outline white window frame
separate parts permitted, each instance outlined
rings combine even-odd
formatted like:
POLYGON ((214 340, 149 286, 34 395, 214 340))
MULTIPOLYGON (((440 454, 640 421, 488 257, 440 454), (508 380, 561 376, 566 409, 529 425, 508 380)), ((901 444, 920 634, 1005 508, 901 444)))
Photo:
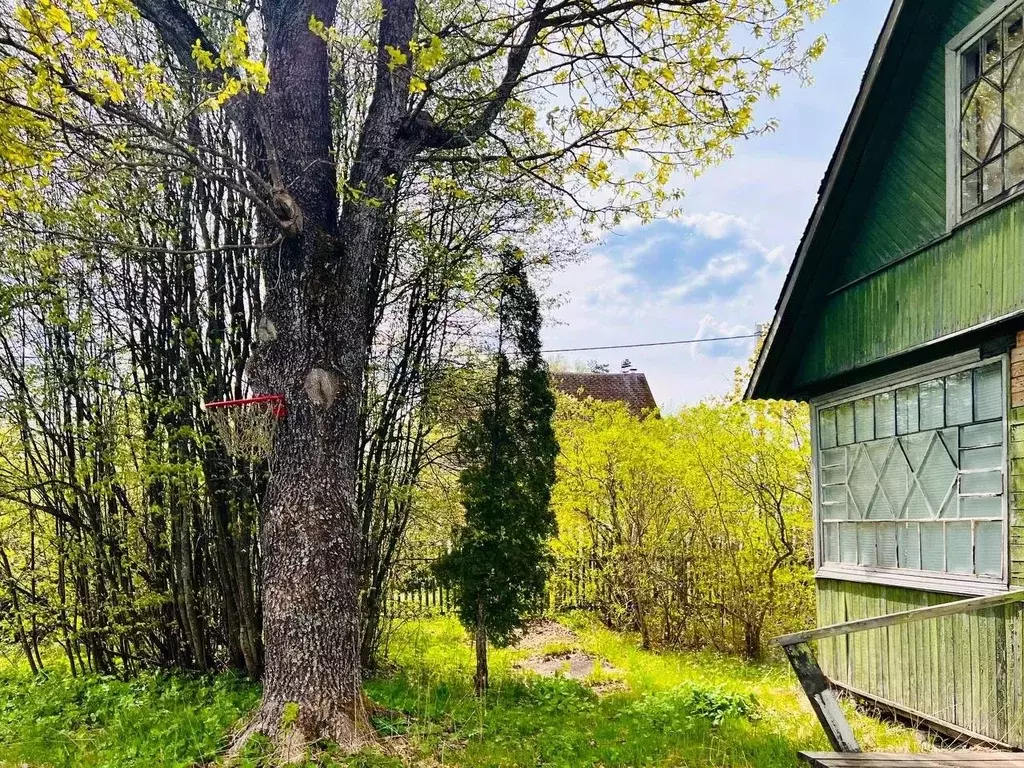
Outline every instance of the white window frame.
POLYGON ((961 54, 965 48, 979 41, 982 36, 997 23, 1001 23, 1004 17, 1022 5, 1022 0, 997 0, 946 45, 945 62, 946 155, 947 210, 946 215, 947 231, 951 231, 957 227, 1024 194, 1024 182, 1017 184, 995 199, 981 204, 965 214, 961 211, 962 195, 960 154, 961 100, 961 54))
POLYGON ((958 595, 990 595, 1007 591, 1010 587, 1009 516, 1009 356, 1005 354, 982 358, 978 350, 974 350, 917 367, 815 398, 810 401, 812 461, 812 499, 815 573, 816 578, 877 584, 958 595), (974 575, 824 562, 823 550, 819 463, 819 410, 913 384, 996 363, 1001 363, 1003 398, 1002 405, 1003 445, 1002 541, 1003 545, 1002 573, 999 578, 974 575))

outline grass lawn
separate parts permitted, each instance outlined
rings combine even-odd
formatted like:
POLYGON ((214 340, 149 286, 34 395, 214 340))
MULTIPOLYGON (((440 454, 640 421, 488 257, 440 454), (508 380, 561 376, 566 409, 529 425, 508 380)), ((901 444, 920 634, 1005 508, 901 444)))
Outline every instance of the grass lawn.
MULTIPOLYGON (((492 653, 492 690, 483 706, 471 695, 472 650, 464 631, 450 618, 408 623, 397 632, 390 648, 395 670, 367 684, 369 695, 381 709, 375 721, 382 734, 380 747, 346 759, 323 756, 321 764, 356 767, 447 766, 483 767, 588 766, 717 766, 796 767, 798 749, 826 749, 825 739, 787 669, 780 665, 751 665, 711 654, 651 653, 638 650, 632 638, 610 632, 583 619, 570 622, 576 634, 530 650, 499 650, 492 653), (604 660, 613 670, 596 663, 583 680, 538 676, 514 668, 527 657, 555 659, 551 667, 573 650, 604 660)), ((180 676, 147 676, 132 682, 93 678, 76 680, 59 670, 32 681, 25 670, 0 661, 0 766, 53 766, 126 767, 187 766, 212 761, 226 744, 233 724, 258 702, 258 687, 235 675, 191 679, 180 676)), ((852 714, 853 727, 865 749, 921 750, 915 733, 852 714)), ((256 743, 240 764, 253 768, 264 765, 256 743)))

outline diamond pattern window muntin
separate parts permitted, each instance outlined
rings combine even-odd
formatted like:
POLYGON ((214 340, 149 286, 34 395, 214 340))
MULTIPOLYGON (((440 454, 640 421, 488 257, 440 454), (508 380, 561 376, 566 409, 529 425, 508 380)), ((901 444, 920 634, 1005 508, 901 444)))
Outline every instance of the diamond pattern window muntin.
POLYGON ((1005 539, 1005 387, 1002 361, 989 362, 932 379, 817 409, 818 475, 822 562, 881 570, 903 570, 986 579, 1001 578, 1007 566, 1005 539), (822 431, 831 437, 829 449, 821 443, 822 431))
POLYGON ((1005 195, 1024 182, 1024 16, 1020 5, 1006 14, 972 43, 959 52, 960 98, 959 130, 960 136, 960 206, 962 214, 966 214, 1005 195))

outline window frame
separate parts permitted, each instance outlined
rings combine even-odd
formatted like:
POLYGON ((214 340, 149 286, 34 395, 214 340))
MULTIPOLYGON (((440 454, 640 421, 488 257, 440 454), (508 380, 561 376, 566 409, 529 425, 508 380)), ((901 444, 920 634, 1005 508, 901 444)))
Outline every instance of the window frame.
POLYGON ((962 212, 962 182, 960 169, 962 92, 961 87, 961 55, 965 48, 978 42, 985 33, 1011 13, 1024 5, 1023 0, 998 0, 947 43, 945 54, 946 165, 946 227, 948 232, 1017 198, 1024 194, 1024 181, 1007 189, 994 199, 980 204, 967 213, 962 212))
POLYGON ((815 398, 810 401, 812 464, 812 492, 814 564, 816 578, 876 584, 958 595, 985 595, 1002 593, 1010 588, 1009 429, 1009 355, 1005 353, 984 358, 975 350, 909 369, 815 398), (833 406, 931 380, 990 365, 999 362, 1001 368, 1002 406, 1002 467, 1003 487, 1001 497, 1002 547, 1002 572, 999 578, 965 574, 824 562, 823 524, 820 476, 819 411, 833 406))

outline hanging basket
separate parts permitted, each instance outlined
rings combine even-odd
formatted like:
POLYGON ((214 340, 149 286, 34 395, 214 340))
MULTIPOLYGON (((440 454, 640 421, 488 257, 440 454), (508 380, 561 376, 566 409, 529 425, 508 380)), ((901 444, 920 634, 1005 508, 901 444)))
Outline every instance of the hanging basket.
POLYGON ((269 456, 278 424, 287 414, 284 395, 262 395, 249 398, 204 403, 203 407, 214 426, 229 455, 236 458, 252 461, 261 461, 269 456))

